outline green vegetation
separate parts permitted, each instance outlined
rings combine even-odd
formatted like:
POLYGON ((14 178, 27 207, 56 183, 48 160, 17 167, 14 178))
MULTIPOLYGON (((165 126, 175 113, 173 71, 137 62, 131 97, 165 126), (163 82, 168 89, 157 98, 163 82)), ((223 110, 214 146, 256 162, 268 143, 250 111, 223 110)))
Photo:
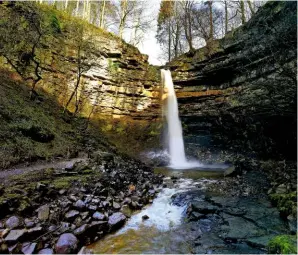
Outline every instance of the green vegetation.
POLYGON ((117 62, 112 61, 114 60, 108 59, 108 68, 109 72, 113 75, 116 75, 119 68, 119 63, 117 62))
POLYGON ((274 237, 269 243, 268 246, 268 253, 273 254, 297 254, 297 236, 283 235, 282 235, 274 237))
POLYGON ((73 117, 67 112, 63 114, 63 108, 58 104, 56 100, 44 94, 40 94, 38 100, 32 101, 28 96, 28 87, 22 82, 12 78, 14 74, 2 68, 0 74, 0 168, 4 168, 22 161, 33 161, 37 159, 49 159, 56 156, 65 157, 74 156, 79 151, 87 150, 91 148, 97 148, 102 146, 109 147, 98 129, 93 127, 91 123, 86 131, 86 119, 77 117, 73 117))
POLYGON ((297 192, 291 192, 293 193, 285 194, 274 194, 270 195, 270 197, 273 203, 279 210, 282 216, 286 216, 285 217, 291 214, 296 215, 297 209, 297 192))

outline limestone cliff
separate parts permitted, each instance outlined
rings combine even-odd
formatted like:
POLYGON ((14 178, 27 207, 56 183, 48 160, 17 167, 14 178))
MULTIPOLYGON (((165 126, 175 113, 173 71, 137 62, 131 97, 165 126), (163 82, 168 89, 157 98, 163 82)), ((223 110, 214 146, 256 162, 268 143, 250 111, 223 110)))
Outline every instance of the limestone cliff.
POLYGON ((296 157, 296 69, 297 62, 296 45, 297 40, 296 31, 296 17, 297 9, 296 2, 269 2, 257 12, 255 16, 246 24, 235 31, 229 33, 226 37, 198 50, 193 54, 188 53, 179 57, 168 64, 173 74, 174 82, 177 86, 177 93, 182 121, 184 122, 185 134, 196 137, 196 141, 213 145, 220 144, 238 151, 243 150, 251 154, 273 155, 277 156, 281 154, 292 157, 296 157))
MULTIPOLYGON (((42 78, 36 85, 37 90, 43 89, 56 97, 62 105, 66 105, 77 84, 78 73, 82 73, 77 92, 69 105, 68 109, 74 111, 75 100, 79 102, 78 112, 84 116, 95 118, 99 117, 104 118, 108 116, 113 118, 130 117, 134 119, 151 119, 157 116, 159 87, 158 74, 156 67, 149 65, 147 55, 141 54, 137 48, 126 43, 116 36, 79 19, 69 16, 46 5, 18 4, 0 4, 1 12, 10 18, 15 15, 19 17, 23 15, 27 23, 23 22, 25 27, 32 17, 40 24, 41 38, 35 49, 35 60, 39 61, 39 72, 42 78)), ((18 45, 20 51, 11 53, 15 65, 24 63, 22 56, 26 56, 28 48, 18 45)), ((23 37, 24 43, 29 45, 32 41, 36 41, 34 27, 32 23, 28 37, 23 37)), ((0 58, 0 64, 6 64, 11 67, 5 60, 0 58)), ((22 33, 11 38, 20 40, 22 33)), ((12 27, 13 20, 9 20, 8 24, 12 27)), ((26 63, 34 64, 30 60, 26 63)))

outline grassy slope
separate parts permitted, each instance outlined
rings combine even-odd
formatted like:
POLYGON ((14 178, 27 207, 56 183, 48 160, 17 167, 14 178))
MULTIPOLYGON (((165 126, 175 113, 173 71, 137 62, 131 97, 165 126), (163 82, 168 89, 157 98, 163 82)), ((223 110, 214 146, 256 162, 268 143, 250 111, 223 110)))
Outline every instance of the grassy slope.
POLYGON ((57 156, 67 157, 74 156, 78 151, 96 149, 97 146, 102 148, 109 147, 97 130, 93 127, 89 127, 88 131, 84 131, 86 124, 86 120, 81 118, 73 118, 67 114, 62 114, 63 108, 57 104, 56 100, 45 95, 41 95, 40 100, 33 101, 29 99, 29 88, 21 81, 15 78, 15 75, 4 69, 0 69, 0 169, 22 161, 27 161, 39 159, 48 159, 57 156))

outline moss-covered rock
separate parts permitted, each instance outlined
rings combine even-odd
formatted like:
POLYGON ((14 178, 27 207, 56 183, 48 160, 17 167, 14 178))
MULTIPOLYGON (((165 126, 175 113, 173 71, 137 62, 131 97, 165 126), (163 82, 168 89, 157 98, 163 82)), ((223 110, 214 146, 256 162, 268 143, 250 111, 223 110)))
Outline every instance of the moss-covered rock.
POLYGON ((271 194, 270 197, 272 202, 279 210, 281 214, 281 216, 286 217, 289 215, 296 215, 297 209, 297 192, 290 192, 292 193, 284 194, 271 194))
POLYGON ((281 235, 273 238, 269 243, 267 249, 268 247, 268 252, 271 254, 297 254, 297 236, 285 235, 281 235))

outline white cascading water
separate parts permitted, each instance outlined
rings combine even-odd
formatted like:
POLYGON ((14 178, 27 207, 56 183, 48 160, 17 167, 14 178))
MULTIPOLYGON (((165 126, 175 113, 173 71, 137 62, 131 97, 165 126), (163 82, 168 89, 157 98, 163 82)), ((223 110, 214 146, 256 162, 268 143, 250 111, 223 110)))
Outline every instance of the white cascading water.
POLYGON ((161 75, 165 94, 166 98, 166 108, 165 112, 166 118, 168 125, 168 135, 167 139, 170 158, 170 167, 175 168, 188 168, 196 166, 192 163, 191 163, 186 160, 181 122, 179 118, 178 105, 171 74, 172 73, 168 70, 161 69, 161 75))

